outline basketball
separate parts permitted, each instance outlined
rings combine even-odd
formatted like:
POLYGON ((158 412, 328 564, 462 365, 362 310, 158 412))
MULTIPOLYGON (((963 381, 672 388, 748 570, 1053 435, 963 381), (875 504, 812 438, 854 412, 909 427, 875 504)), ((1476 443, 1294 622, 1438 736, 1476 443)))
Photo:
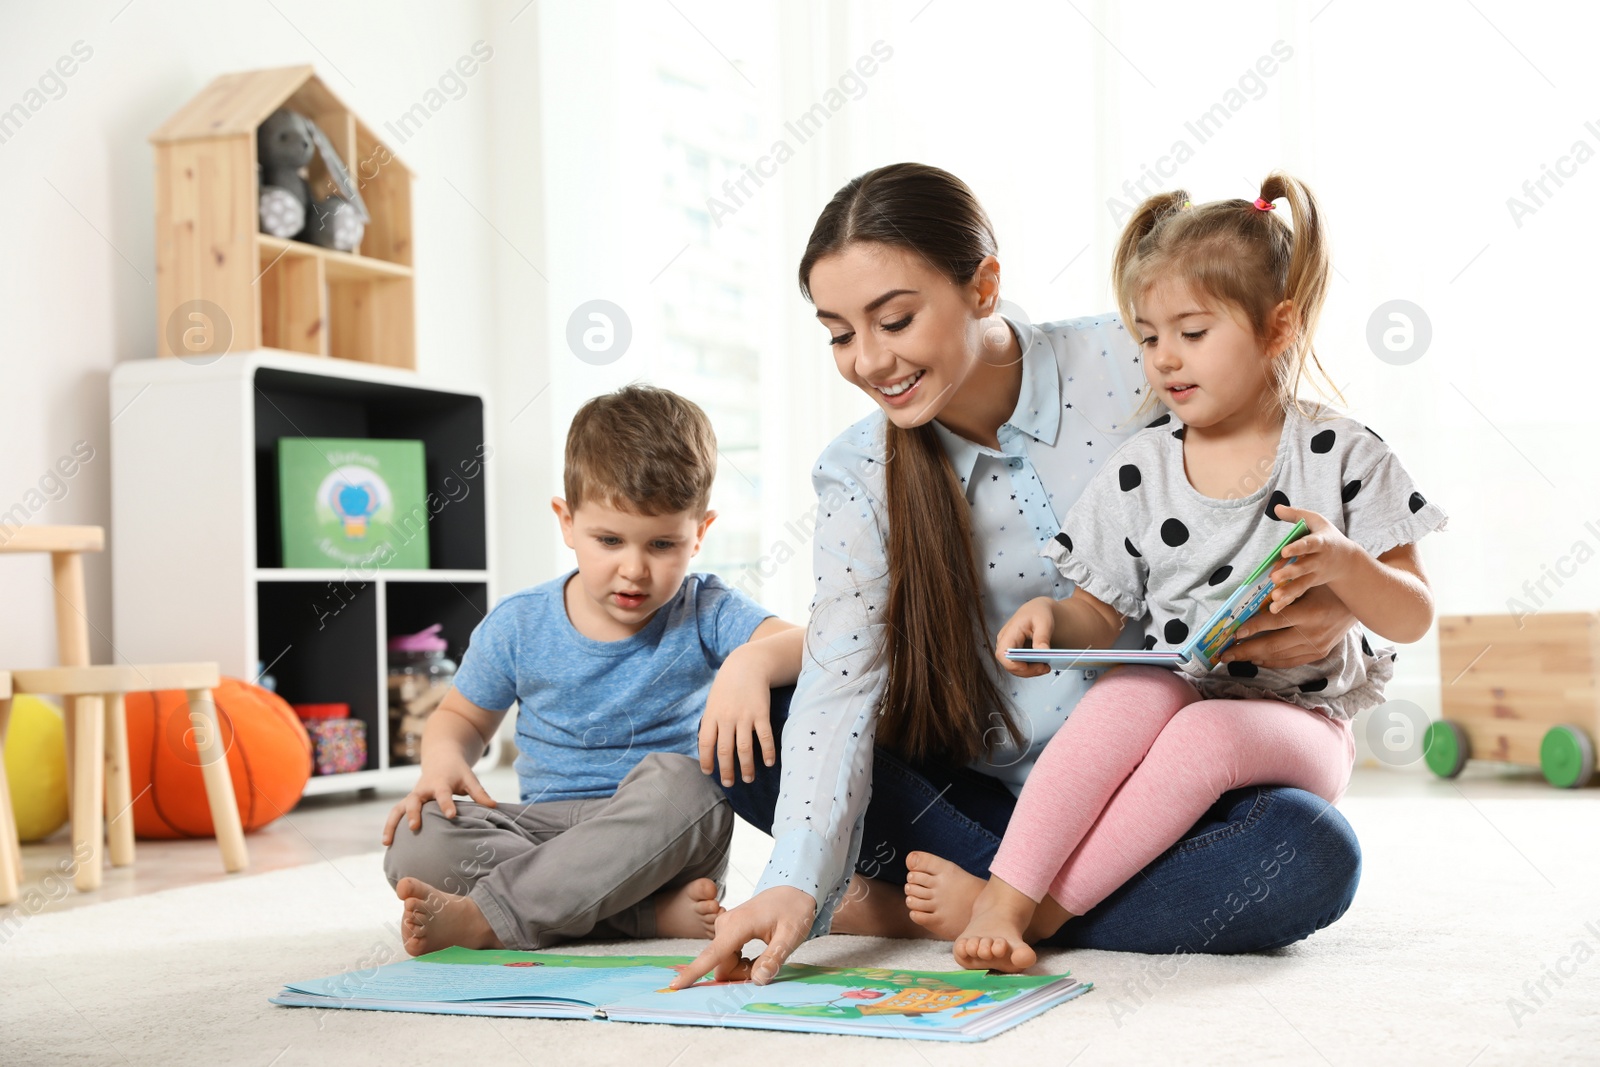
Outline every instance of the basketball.
MULTIPOLYGON (((211 837, 214 831, 195 740, 202 723, 191 715, 184 691, 127 694, 126 701, 135 832, 138 837, 160 839, 211 837)), ((299 800, 312 771, 310 738, 288 703, 267 689, 226 677, 212 693, 242 825, 246 833, 261 828, 289 811, 299 800)))

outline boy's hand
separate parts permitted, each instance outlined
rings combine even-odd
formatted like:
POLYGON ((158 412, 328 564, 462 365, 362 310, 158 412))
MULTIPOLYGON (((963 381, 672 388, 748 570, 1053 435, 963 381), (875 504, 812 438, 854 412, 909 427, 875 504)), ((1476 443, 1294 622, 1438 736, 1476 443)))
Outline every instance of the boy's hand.
POLYGON ((1269 611, 1277 614, 1314 587, 1336 582, 1348 576, 1363 550, 1317 512, 1279 504, 1276 509, 1278 517, 1291 523, 1304 518, 1309 532, 1282 549, 1283 558, 1295 557, 1295 562, 1279 565, 1271 573, 1275 586, 1269 597, 1269 611))
POLYGON ((1007 658, 1007 649, 1025 647, 1047 650, 1050 646, 1054 627, 1054 603, 1049 597, 1038 597, 1025 603, 1001 628, 997 637, 996 656, 1005 670, 1018 677, 1031 678, 1049 673, 1051 669, 1048 664, 1019 662, 1007 658))
POLYGON ((437 802, 443 814, 450 819, 456 818, 457 812, 454 796, 465 795, 486 807, 496 807, 496 803, 485 790, 468 764, 463 760, 457 760, 444 767, 433 767, 424 761, 422 774, 412 791, 395 805, 389 814, 383 831, 382 842, 386 847, 392 844, 395 832, 402 818, 406 818, 413 833, 421 829, 421 807, 430 800, 437 802))
POLYGON ((746 667, 746 661, 736 653, 726 660, 713 681, 699 732, 699 763, 704 774, 713 774, 713 756, 724 786, 733 786, 735 772, 734 755, 737 751, 743 782, 753 782, 756 773, 755 742, 759 740, 763 762, 770 768, 776 762, 777 750, 771 726, 771 683, 764 671, 746 667))

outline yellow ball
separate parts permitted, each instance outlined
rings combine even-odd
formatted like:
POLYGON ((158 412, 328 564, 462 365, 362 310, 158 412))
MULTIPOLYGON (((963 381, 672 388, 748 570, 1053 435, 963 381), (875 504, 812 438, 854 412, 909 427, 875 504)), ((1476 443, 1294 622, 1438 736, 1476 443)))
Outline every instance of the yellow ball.
POLYGON ((32 695, 18 695, 13 700, 9 725, 4 744, 4 761, 19 838, 23 841, 42 840, 60 828, 68 819, 68 794, 64 720, 61 712, 49 702, 32 695))

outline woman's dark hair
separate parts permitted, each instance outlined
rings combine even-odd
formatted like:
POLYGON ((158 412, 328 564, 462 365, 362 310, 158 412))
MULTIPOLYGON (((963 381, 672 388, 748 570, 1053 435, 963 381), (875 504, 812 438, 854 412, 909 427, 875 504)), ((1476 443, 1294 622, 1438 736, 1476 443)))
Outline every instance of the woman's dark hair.
MULTIPOLYGON (((885 460, 889 590, 884 619, 886 639, 876 652, 887 661, 888 682, 878 708, 877 740, 914 760, 934 756, 966 764, 988 750, 994 724, 1015 740, 1020 736, 989 664, 990 637, 983 620, 979 582, 972 547, 969 505, 931 420, 908 431, 886 421, 885 460)), ((816 262, 860 241, 911 251, 958 285, 970 283, 982 261, 997 250, 991 223, 971 190, 957 177, 930 165, 899 163, 875 169, 851 180, 835 194, 818 218, 799 266, 800 289, 810 301, 809 279, 816 262)))

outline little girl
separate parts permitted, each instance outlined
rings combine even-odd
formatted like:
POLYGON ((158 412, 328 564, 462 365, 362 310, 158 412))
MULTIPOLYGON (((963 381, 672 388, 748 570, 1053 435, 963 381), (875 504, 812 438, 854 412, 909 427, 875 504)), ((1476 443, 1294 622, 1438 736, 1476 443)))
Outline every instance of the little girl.
POLYGON ((1051 668, 1007 660, 1007 647, 1108 647, 1130 617, 1144 619, 1144 648, 1179 648, 1300 518, 1310 531, 1283 551, 1268 609, 1276 612, 1315 586, 1326 585, 1360 621, 1324 659, 1280 671, 1235 658, 1208 672, 1115 666, 1087 692, 1030 772, 985 884, 924 853, 908 857, 907 905, 926 928, 963 929, 953 948, 961 966, 1015 971, 1034 963, 1032 944, 1089 910, 1170 847, 1228 790, 1256 784, 1292 785, 1336 803, 1347 786, 1355 755, 1350 722, 1362 709, 1379 703, 1396 654, 1361 631, 1406 643, 1424 636, 1434 609, 1414 542, 1446 524, 1446 515, 1418 493, 1393 452, 1366 426, 1296 396, 1307 361, 1321 369, 1310 344, 1331 271, 1322 226, 1311 192, 1300 181, 1275 172, 1254 201, 1233 199, 1192 206, 1181 190, 1144 201, 1119 240, 1113 276, 1121 314, 1142 347, 1151 396, 1171 408, 1116 452, 1071 510, 1044 552, 1077 587, 1067 600, 1030 600, 1000 629, 997 654, 1008 672, 1030 678, 1051 668), (1288 203, 1293 229, 1275 212, 1279 198, 1288 203))

